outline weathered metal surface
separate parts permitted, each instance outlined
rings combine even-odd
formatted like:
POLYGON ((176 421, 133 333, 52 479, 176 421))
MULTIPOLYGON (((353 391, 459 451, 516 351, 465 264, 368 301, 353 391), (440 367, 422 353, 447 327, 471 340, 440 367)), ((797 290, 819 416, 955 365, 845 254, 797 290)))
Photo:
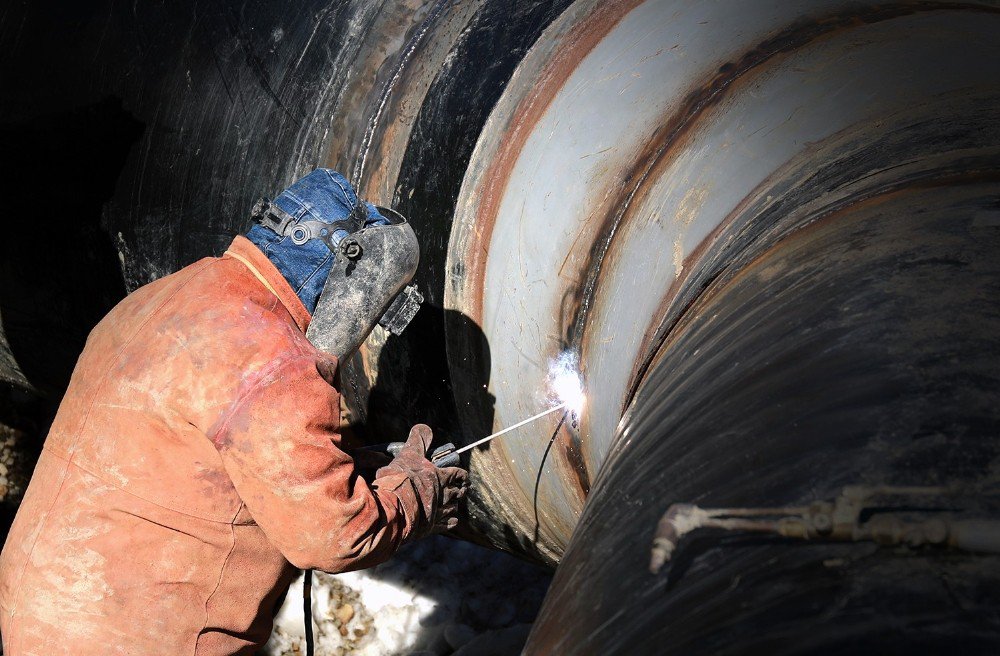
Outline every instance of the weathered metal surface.
MULTIPOLYGON (((579 433, 565 430, 550 452, 546 445, 553 426, 539 426, 476 456, 472 462, 503 489, 515 484, 521 495, 504 494, 507 503, 521 502, 511 523, 542 542, 539 549, 555 559, 568 542, 592 479, 601 466, 625 406, 673 316, 713 272, 700 266, 699 256, 745 201, 788 163, 809 155, 812 146, 856 125, 888 127, 909 107, 926 117, 954 108, 926 108, 931 99, 982 84, 996 76, 995 7, 965 3, 889 3, 862 6, 846 2, 707 3, 654 1, 642 3, 575 3, 543 36, 524 60, 485 128, 466 176, 451 244, 447 303, 485 331, 491 349, 490 393, 496 397, 496 428, 536 410, 549 360, 562 349, 578 350, 591 397, 579 433)), ((457 329, 449 340, 456 360, 469 350, 457 329)))
MULTIPOLYGON (((779 539, 715 535, 682 543, 671 564, 657 577, 648 572, 649 546, 659 515, 675 500, 720 507, 793 505, 836 494, 842 485, 936 485, 961 490, 963 517, 997 517, 996 474, 998 420, 995 401, 1000 391, 1000 313, 995 302, 1000 288, 997 145, 994 108, 967 138, 987 137, 992 151, 967 164, 966 176, 911 180, 798 226, 799 230, 752 253, 711 282, 675 325, 632 403, 556 578, 527 653, 835 653, 838 649, 866 653, 939 652, 961 645, 983 654, 997 642, 997 558, 790 542, 779 539), (612 591, 629 590, 628 604, 614 604, 612 591)), ((949 164, 960 164, 966 144, 958 143, 949 164)))

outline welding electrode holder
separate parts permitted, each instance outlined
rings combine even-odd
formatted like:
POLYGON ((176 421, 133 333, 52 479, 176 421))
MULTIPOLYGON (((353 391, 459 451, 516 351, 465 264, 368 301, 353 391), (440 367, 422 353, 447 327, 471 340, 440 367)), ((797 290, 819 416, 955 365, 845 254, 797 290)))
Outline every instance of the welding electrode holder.
MULTIPOLYGON (((456 446, 450 442, 434 449, 431 453, 428 459, 436 466, 440 468, 455 467, 460 465, 460 458, 456 451, 456 446)), ((405 442, 393 442, 362 447, 362 450, 381 453, 389 457, 396 457, 405 445, 405 442)))

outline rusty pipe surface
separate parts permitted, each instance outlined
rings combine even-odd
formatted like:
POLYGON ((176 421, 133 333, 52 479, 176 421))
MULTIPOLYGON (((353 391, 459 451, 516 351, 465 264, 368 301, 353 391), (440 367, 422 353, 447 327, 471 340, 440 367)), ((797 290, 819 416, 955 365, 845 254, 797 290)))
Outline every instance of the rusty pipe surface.
MULTIPOLYGON (((688 499, 703 507, 762 507, 834 497, 844 485, 928 482, 959 491, 952 502, 968 518, 997 518, 996 460, 998 316, 990 299, 1000 287, 999 236, 991 221, 1000 184, 977 173, 961 182, 948 177, 889 190, 815 221, 759 253, 738 270, 720 275, 690 307, 653 363, 626 416, 530 638, 527 653, 830 653, 846 650, 856 653, 945 653, 959 645, 973 653, 989 653, 997 642, 997 557, 791 540, 738 531, 722 536, 689 536, 658 575, 648 573, 649 549, 658 521, 672 499, 688 499), (627 604, 592 603, 613 589, 630 591, 627 604), (583 587, 592 591, 591 599, 580 599, 583 587)), ((907 510, 923 517, 941 505, 915 499, 907 510)))
POLYGON ((523 60, 482 131, 463 183, 448 253, 446 305, 464 320, 448 327, 453 380, 466 378, 463 368, 481 330, 490 344, 489 371, 454 392, 461 403, 487 380, 497 427, 535 409, 548 364, 561 350, 577 351, 591 399, 578 431, 564 425, 548 450, 548 434, 540 430, 474 455, 472 463, 509 524, 553 562, 564 550, 615 437, 617 424, 667 336, 706 284, 725 270, 738 267, 751 250, 814 217, 876 193, 897 180, 943 175, 937 153, 916 152, 915 134, 969 130, 960 117, 990 105, 996 70, 996 8, 993 4, 805 2, 796 3, 574 2, 546 31, 523 60), (865 145, 879 138, 892 154, 881 164, 865 145), (919 127, 942 116, 955 117, 956 123, 919 127))

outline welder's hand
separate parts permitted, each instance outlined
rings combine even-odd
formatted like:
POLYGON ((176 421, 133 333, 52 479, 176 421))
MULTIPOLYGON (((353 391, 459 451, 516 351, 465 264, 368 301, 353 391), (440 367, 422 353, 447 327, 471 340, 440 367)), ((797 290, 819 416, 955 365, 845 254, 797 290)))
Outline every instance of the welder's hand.
POLYGON ((457 514, 459 502, 464 496, 468 480, 468 473, 464 469, 457 467, 437 468, 426 456, 433 438, 432 430, 424 424, 418 424, 412 428, 404 446, 390 464, 379 470, 377 477, 388 471, 400 471, 406 474, 417 492, 424 515, 419 526, 414 527, 414 532, 418 537, 429 533, 445 531, 455 527, 458 522, 457 514))

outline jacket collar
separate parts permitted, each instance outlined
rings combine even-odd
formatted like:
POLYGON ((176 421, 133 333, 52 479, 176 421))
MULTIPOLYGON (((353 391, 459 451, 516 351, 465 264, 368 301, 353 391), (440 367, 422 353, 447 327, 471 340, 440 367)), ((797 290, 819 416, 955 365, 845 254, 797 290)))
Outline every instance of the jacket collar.
POLYGON ((237 236, 223 256, 229 256, 239 261, 269 290, 274 294, 287 310, 297 325, 304 333, 308 327, 311 315, 282 274, 277 269, 263 252, 249 240, 242 236, 237 236))

